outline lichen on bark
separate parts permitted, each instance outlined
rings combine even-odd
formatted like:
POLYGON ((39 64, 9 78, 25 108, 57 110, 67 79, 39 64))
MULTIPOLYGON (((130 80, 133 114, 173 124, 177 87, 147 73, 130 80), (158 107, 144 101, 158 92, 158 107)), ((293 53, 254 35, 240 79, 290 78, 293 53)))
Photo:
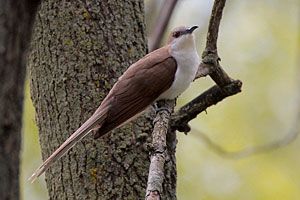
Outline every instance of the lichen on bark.
MULTIPOLYGON (((31 50, 30 61, 31 93, 36 112, 36 120, 38 125, 43 159, 47 157, 77 128, 92 114, 120 75, 126 70, 128 66, 136 61, 146 53, 146 45, 143 1, 60 1, 48 0, 42 2, 41 8, 37 16, 31 50)), ((46 181, 50 199, 144 199, 149 166, 149 145, 151 141, 152 123, 152 115, 148 113, 135 121, 96 140, 88 136, 80 142, 66 155, 56 163, 52 167, 46 174, 46 181)), ((176 179, 174 150, 168 162, 173 166, 166 169, 165 199, 176 199, 175 192, 176 179)))

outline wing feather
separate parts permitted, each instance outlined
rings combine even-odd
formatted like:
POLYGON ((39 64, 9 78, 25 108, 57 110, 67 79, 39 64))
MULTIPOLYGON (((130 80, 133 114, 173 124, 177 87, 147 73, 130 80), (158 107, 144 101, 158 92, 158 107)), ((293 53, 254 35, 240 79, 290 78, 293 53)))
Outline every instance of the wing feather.
POLYGON ((148 65, 139 70, 137 70, 134 76, 131 75, 129 76, 125 73, 119 80, 115 85, 107 101, 109 101, 110 109, 107 117, 104 123, 96 133, 94 137, 95 139, 115 128, 119 126, 128 120, 141 112, 154 102, 163 92, 170 88, 174 80, 177 67, 176 60, 170 56, 156 63, 151 66, 148 65))

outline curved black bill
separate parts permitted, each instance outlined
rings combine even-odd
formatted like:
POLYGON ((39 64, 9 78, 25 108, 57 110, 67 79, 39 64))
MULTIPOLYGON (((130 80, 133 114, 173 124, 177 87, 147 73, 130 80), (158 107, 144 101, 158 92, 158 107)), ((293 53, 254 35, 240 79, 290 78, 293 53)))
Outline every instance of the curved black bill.
POLYGON ((193 33, 194 30, 198 28, 198 26, 193 26, 187 30, 187 33, 191 33, 189 34, 193 33))

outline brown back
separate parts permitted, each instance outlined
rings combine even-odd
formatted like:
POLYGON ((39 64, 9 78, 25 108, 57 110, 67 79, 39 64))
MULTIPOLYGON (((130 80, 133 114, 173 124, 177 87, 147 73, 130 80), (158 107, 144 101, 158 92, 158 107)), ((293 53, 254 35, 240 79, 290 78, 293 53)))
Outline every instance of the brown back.
POLYGON ((170 55, 166 46, 149 54, 134 64, 130 66, 126 72, 121 76, 105 99, 104 100, 98 110, 100 110, 105 107, 109 106, 107 117, 105 121, 94 137, 97 138, 117 127, 129 119, 142 111, 153 102, 165 91, 172 85, 175 75, 177 67, 176 60, 172 57, 170 55))

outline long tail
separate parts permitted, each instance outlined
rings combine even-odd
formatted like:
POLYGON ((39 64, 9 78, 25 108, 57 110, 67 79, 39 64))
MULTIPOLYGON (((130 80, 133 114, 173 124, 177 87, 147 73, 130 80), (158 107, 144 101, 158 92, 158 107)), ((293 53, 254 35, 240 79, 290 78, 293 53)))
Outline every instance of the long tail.
POLYGON ((58 149, 54 151, 50 157, 46 159, 43 163, 32 175, 28 180, 32 183, 42 174, 56 161, 59 159, 66 153, 79 141, 83 138, 96 126, 102 125, 106 117, 107 113, 107 109, 104 109, 99 112, 96 111, 86 122, 69 137, 58 149))

